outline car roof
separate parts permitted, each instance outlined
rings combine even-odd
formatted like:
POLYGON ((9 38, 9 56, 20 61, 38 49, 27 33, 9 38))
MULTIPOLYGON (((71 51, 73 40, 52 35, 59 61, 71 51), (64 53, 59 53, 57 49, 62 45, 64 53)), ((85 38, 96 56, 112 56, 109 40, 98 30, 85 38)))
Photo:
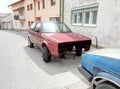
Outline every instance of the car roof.
POLYGON ((120 59, 120 48, 106 48, 102 49, 98 49, 94 51, 86 53, 89 54, 101 56, 109 57, 113 58, 120 59))

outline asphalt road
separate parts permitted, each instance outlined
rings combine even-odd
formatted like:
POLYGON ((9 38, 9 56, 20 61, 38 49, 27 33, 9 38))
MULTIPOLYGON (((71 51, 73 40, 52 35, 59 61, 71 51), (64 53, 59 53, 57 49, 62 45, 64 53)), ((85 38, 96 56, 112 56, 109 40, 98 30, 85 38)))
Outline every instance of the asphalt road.
POLYGON ((80 63, 81 57, 77 57, 73 54, 69 53, 65 59, 57 58, 53 57, 51 62, 49 63, 45 63, 42 59, 42 51, 39 49, 35 47, 36 48, 29 48, 27 44, 27 32, 18 32, 6 30, 7 31, 0 30, 0 89, 60 89, 66 87, 66 88, 64 89, 68 89, 67 87, 70 86, 72 86, 74 84, 78 84, 79 88, 71 87, 70 89, 86 89, 89 87, 89 83, 87 81, 79 72, 77 68, 80 63), (83 86, 84 84, 84 88, 83 86))

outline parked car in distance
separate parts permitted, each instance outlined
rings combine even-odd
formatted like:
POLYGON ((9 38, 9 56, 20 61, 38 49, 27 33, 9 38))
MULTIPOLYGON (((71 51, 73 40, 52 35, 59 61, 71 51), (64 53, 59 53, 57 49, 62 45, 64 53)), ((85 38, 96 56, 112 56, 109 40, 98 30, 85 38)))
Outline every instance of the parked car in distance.
POLYGON ((46 62, 50 62, 51 60, 51 56, 54 56, 59 57, 57 56, 63 57, 65 56, 65 52, 68 51, 73 51, 74 48, 75 50, 75 52, 77 56, 80 56, 82 52, 83 47, 87 52, 90 48, 91 44, 91 39, 85 36, 75 33, 73 33, 67 25, 62 22, 34 22, 31 26, 29 31, 28 32, 28 42, 30 47, 33 48, 34 46, 35 45, 40 48, 42 49, 43 55, 43 60, 46 62))
POLYGON ((102 49, 98 50, 85 54, 82 55, 82 59, 81 63, 78 68, 81 73, 82 74, 83 74, 88 81, 91 82, 92 88, 93 89, 120 89, 120 49, 118 48, 105 48, 107 49, 102 49))

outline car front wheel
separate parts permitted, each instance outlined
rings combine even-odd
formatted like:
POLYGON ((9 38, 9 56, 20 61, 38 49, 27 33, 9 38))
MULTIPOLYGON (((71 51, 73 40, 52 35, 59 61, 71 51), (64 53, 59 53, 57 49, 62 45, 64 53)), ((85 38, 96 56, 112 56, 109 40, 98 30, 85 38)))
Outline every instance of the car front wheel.
POLYGON ((90 49, 90 45, 89 45, 85 47, 85 51, 89 51, 90 49))
POLYGON ((76 56, 81 56, 82 52, 82 48, 78 49, 76 49, 76 56))
POLYGON ((104 83, 97 85, 95 89, 118 89, 115 85, 111 84, 104 83))
POLYGON ((61 58, 65 58, 65 54, 64 53, 60 53, 59 56, 61 58))
POLYGON ((51 61, 51 56, 50 52, 49 52, 47 47, 45 45, 42 50, 43 52, 43 60, 47 63, 51 61))

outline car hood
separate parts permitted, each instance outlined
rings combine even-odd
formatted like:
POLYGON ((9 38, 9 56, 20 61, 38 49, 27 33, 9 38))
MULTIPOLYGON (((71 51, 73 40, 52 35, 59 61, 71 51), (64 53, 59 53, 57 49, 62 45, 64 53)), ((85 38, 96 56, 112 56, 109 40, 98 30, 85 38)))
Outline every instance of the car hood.
POLYGON ((48 37, 50 37, 48 38, 56 41, 59 43, 65 42, 69 42, 80 41, 89 40, 91 39, 87 37, 76 33, 70 33, 72 32, 68 33, 47 33, 43 34, 47 36, 48 37))
POLYGON ((91 52, 83 55, 82 58, 82 65, 89 71, 94 75, 96 75, 97 72, 105 72, 109 73, 114 74, 120 77, 120 70, 119 72, 120 65, 120 58, 119 53, 120 55, 120 49, 116 49, 118 48, 114 49, 104 49, 91 52))
POLYGON ((113 58, 120 59, 120 48, 105 48, 101 49, 98 49, 87 53, 87 54, 91 54, 95 55, 108 57, 113 58))

